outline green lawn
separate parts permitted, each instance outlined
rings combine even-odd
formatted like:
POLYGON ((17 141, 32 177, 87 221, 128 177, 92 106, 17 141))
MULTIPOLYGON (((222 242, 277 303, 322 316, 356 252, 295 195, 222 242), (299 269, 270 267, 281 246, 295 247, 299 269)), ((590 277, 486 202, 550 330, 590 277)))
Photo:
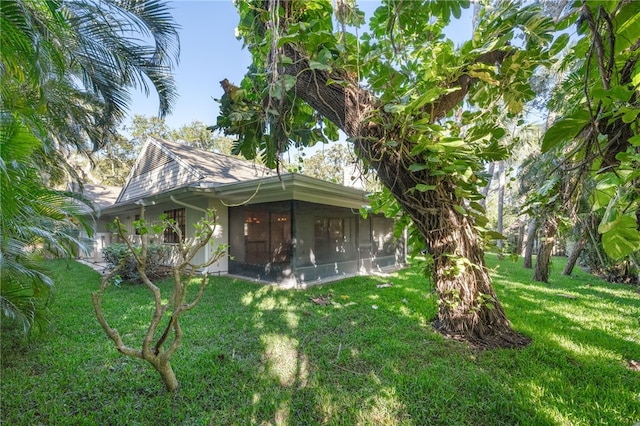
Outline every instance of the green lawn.
MULTIPOLYGON (((172 361, 182 387, 177 395, 167 395, 157 374, 144 362, 119 355, 94 318, 89 294, 98 287, 99 275, 84 265, 54 261, 50 264, 57 283, 50 333, 42 340, 18 349, 3 333, 0 407, 2 424, 11 425, 190 425, 261 424, 482 425, 597 425, 632 425, 640 420, 640 373, 627 368, 628 360, 640 360, 640 299, 635 287, 605 283, 580 272, 574 277, 560 276, 564 260, 555 258, 550 284, 531 282, 532 271, 522 269, 519 263, 489 257, 496 289, 515 328, 534 339, 526 349, 477 352, 434 333, 429 325, 436 312, 436 301, 430 285, 412 268, 387 277, 353 278, 303 291, 281 290, 226 278, 213 278, 201 305, 183 317, 185 342, 172 361), (329 306, 316 305, 310 297, 331 296, 329 306), (377 288, 376 284, 392 282, 393 287, 377 288)), ((139 341, 151 303, 142 286, 124 285, 112 288, 105 298, 106 315, 130 342, 139 341)))

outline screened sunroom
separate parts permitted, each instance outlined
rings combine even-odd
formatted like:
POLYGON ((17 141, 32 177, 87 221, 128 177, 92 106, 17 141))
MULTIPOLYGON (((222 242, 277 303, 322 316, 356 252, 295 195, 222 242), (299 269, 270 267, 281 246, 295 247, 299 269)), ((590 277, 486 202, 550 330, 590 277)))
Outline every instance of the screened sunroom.
POLYGON ((393 220, 377 215, 369 215, 366 219, 361 216, 358 209, 341 207, 297 200, 286 200, 233 207, 229 209, 229 221, 230 247, 229 272, 259 280, 274 281, 288 286, 310 284, 326 279, 358 274, 364 274, 403 264, 403 244, 393 236, 393 220))

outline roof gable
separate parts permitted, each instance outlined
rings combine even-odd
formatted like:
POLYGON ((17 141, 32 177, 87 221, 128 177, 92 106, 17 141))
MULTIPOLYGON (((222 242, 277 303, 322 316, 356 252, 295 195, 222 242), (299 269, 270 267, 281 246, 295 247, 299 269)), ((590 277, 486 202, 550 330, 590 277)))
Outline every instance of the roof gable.
POLYGON ((269 175, 271 170, 258 164, 228 156, 165 140, 149 137, 146 142, 116 202, 121 203, 130 202, 182 187, 207 185, 212 186, 247 181, 269 175))

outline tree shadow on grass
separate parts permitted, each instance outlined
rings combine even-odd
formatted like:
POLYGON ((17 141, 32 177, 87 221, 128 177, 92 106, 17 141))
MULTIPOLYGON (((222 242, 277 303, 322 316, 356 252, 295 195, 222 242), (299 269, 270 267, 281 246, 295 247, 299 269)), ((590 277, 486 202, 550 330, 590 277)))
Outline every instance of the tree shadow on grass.
MULTIPOLYGON (((526 395, 544 411, 560 422, 570 424, 633 424, 640 419, 640 399, 637 392, 640 385, 640 375, 626 368, 628 361, 640 357, 640 328, 638 324, 640 301, 633 293, 634 289, 604 282, 591 276, 581 275, 573 278, 561 277, 558 272, 548 283, 533 282, 524 278, 514 279, 514 275, 532 274, 506 262, 501 262, 499 272, 494 273, 496 289, 515 328, 533 337, 533 344, 517 357, 523 366, 530 365, 529 369, 512 370, 519 394, 526 395), (587 401, 591 406, 591 410, 581 406, 587 401)), ((482 355, 492 362, 497 355, 491 352, 482 355)))
MULTIPOLYGON (((432 330, 430 323, 437 311, 431 289, 417 274, 407 271, 394 278, 358 278, 299 292, 260 287, 238 295, 237 322, 224 330, 213 331, 219 344, 217 356, 225 359, 218 368, 233 368, 239 364, 245 366, 233 373, 225 372, 221 377, 236 377, 235 388, 245 389, 233 397, 218 399, 227 402, 212 409, 211 424, 235 423, 268 424, 514 424, 532 420, 538 424, 551 424, 547 417, 538 413, 524 400, 516 401, 511 384, 495 380, 494 369, 478 366, 478 353, 463 344, 446 340, 432 330), (315 304, 312 299, 329 301, 328 305, 315 304), (394 286, 379 288, 375 285, 392 282, 394 286), (228 404, 229 399, 236 399, 236 404, 228 404), (241 410, 229 407, 245 406, 241 410), (251 356, 260 353, 259 359, 251 356)), ((211 359, 204 350, 201 359, 211 359)))
MULTIPOLYGON (((436 301, 430 285, 416 271, 406 270, 389 277, 350 279, 302 291, 282 290, 229 279, 212 278, 202 303, 182 321, 186 340, 172 361, 182 387, 177 395, 166 394, 155 372, 141 361, 119 356, 92 318, 89 307, 72 313, 86 315, 88 321, 57 325, 65 331, 46 343, 45 351, 26 355, 43 361, 42 372, 27 382, 3 383, 3 419, 18 424, 212 424, 390 424, 630 424, 640 419, 637 396, 638 374, 627 370, 617 361, 638 349, 638 344, 603 328, 606 322, 582 325, 565 305, 556 304, 555 291, 569 292, 573 289, 558 286, 548 289, 523 283, 504 283, 511 273, 497 279, 496 288, 516 329, 533 337, 533 345, 523 350, 475 351, 465 345, 447 340, 433 331, 430 323, 436 314, 436 301), (312 299, 329 301, 326 305, 315 304, 312 299), (74 344, 73 335, 83 334, 80 341, 74 344)), ((577 299, 562 299, 565 304, 583 304, 586 312, 597 308, 597 294, 608 291, 606 287, 586 287, 577 299)), ((624 297, 615 308, 608 305, 601 308, 607 319, 626 309, 631 316, 638 307, 624 297)), ((77 299, 87 301, 91 288, 81 288, 58 299, 63 305, 77 299)), ((127 289, 121 295, 133 298, 136 289, 127 289)), ((124 312, 135 317, 140 309, 134 307, 124 312)))

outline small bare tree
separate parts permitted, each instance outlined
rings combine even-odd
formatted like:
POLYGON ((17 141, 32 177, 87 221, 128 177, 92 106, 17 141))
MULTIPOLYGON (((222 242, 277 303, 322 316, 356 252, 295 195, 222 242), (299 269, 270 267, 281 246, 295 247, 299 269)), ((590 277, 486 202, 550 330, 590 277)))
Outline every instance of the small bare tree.
MULTIPOLYGON (((179 384, 170 362, 172 356, 180 346, 183 338, 183 331, 179 322, 181 315, 195 307, 201 301, 208 279, 207 268, 222 258, 226 253, 226 245, 218 245, 210 256, 201 263, 196 264, 192 263, 197 253, 211 242, 214 235, 217 218, 215 211, 208 209, 206 214, 195 226, 195 237, 187 240, 174 221, 161 216, 161 225, 148 226, 144 220, 134 221, 134 225, 139 232, 141 241, 139 249, 126 235, 126 231, 119 219, 115 221, 118 233, 126 243, 137 264, 137 269, 144 284, 153 296, 155 307, 140 349, 125 345, 119 332, 110 326, 104 315, 102 307, 102 297, 121 268, 123 263, 102 278, 99 290, 92 294, 92 300, 98 321, 108 336, 115 344, 118 351, 127 356, 143 359, 151 364, 160 375, 167 390, 173 392, 178 390, 179 384), (147 257, 148 238, 151 231, 159 232, 168 227, 178 235, 177 255, 178 259, 172 269, 173 289, 170 299, 163 303, 160 288, 149 279, 145 272, 147 257), (188 297, 188 286, 195 277, 199 280, 199 286, 195 295, 188 297), (168 315, 168 323, 157 339, 160 325, 168 315)), ((140 217, 144 219, 144 206, 140 206, 140 217)))

